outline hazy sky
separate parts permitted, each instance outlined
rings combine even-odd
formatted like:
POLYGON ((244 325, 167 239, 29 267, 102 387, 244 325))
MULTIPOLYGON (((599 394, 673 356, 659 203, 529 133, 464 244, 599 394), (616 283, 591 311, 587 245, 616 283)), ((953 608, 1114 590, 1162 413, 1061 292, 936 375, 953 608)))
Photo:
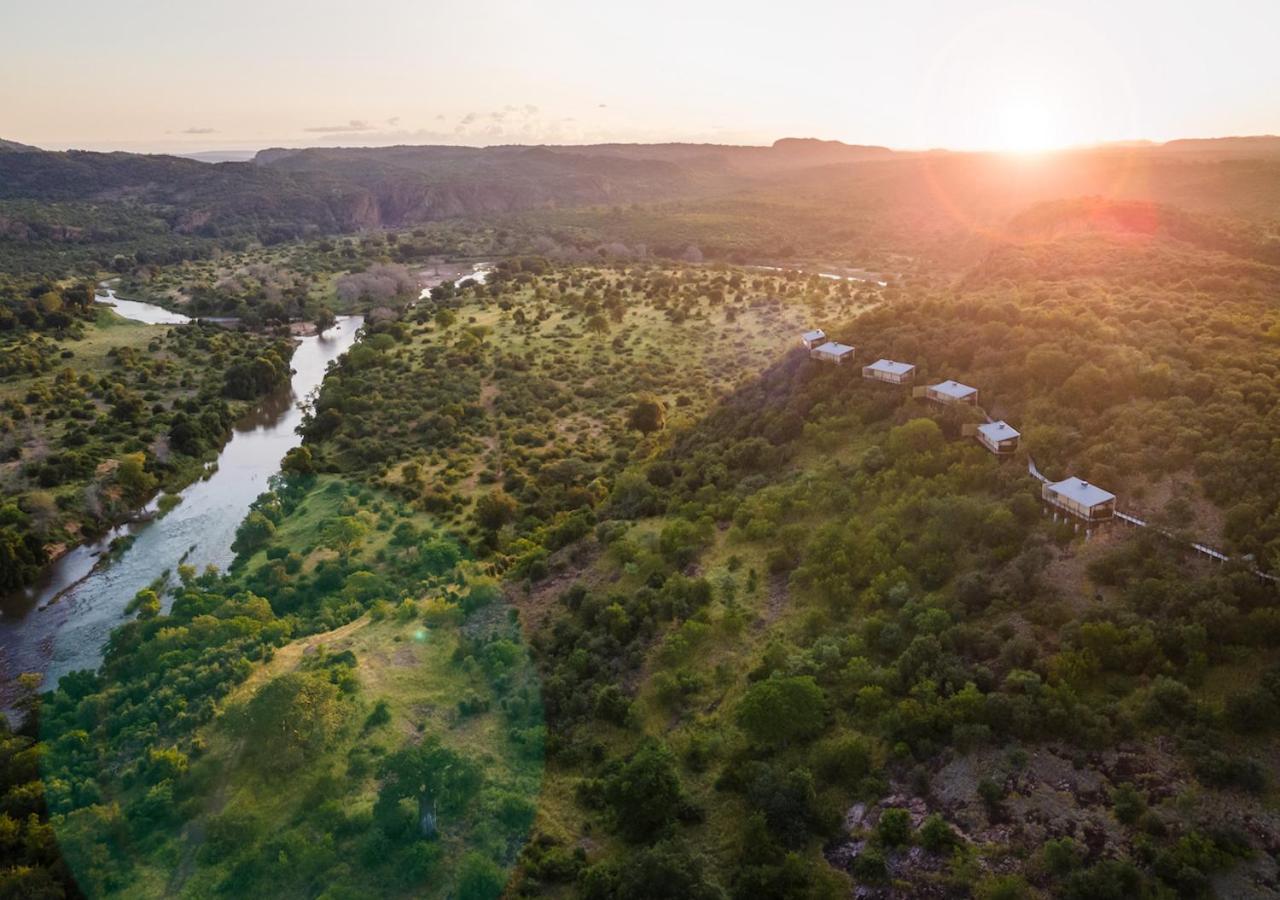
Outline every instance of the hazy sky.
POLYGON ((5 0, 0 31, 0 136, 46 147, 184 151, 288 145, 575 142, 679 140, 767 143, 781 136, 810 136, 901 147, 1024 148, 1108 140, 1280 132, 1280 0, 1084 0, 1029 2, 886 0, 837 2, 726 0, 656 0, 626 4, 601 0, 378 0, 369 3, 320 0, 77 0, 60 3, 5 0))

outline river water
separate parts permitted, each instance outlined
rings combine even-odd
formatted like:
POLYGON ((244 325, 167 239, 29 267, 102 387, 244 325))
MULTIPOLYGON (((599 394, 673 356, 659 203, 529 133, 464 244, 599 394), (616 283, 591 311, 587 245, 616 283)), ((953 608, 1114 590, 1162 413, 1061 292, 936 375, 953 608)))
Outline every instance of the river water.
POLYGON ((418 276, 420 286, 419 301, 429 298, 432 288, 446 281, 453 281, 459 284, 469 280, 483 285, 492 269, 492 263, 473 263, 469 268, 463 264, 448 264, 438 265, 430 272, 423 270, 418 276))
POLYGON ((127 319, 141 322, 145 324, 184 324, 192 321, 189 317, 149 303, 122 299, 115 296, 114 291, 106 288, 106 299, 98 301, 112 306, 119 315, 127 319))
MULTIPOLYGON (((294 371, 290 387, 271 396, 234 426, 233 435, 218 457, 216 472, 182 490, 182 501, 163 517, 118 527, 98 542, 73 549, 52 565, 41 581, 22 594, 5 599, 0 617, 0 708, 11 706, 14 678, 24 672, 44 672, 46 690, 69 671, 99 666, 102 648, 111 630, 124 620, 124 608, 138 591, 183 561, 202 570, 210 564, 225 569, 234 558, 229 546, 252 501, 263 492, 285 453, 302 440, 295 430, 302 420, 303 405, 319 387, 329 364, 353 344, 363 320, 361 316, 343 316, 324 334, 302 337, 290 363, 294 371), (115 560, 95 568, 113 538, 132 533, 133 543, 115 560)), ((187 319, 153 305, 110 298, 120 315, 152 324, 173 324, 187 319)))

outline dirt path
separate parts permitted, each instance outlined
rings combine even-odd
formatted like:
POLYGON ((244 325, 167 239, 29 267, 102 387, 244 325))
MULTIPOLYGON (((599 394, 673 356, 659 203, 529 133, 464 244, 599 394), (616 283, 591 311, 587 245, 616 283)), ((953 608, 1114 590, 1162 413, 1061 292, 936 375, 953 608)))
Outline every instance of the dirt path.
POLYGON ((492 458, 494 471, 501 472, 500 462, 496 455, 499 446, 496 423, 493 416, 493 410, 496 399, 500 393, 498 386, 486 380, 482 385, 480 395, 480 404, 489 422, 489 431, 480 439, 484 449, 478 454, 473 462, 471 471, 459 484, 460 491, 465 495, 470 495, 478 488, 480 475, 489 459, 492 458))
POLYGON ((330 644, 343 640, 370 623, 371 619, 365 614, 349 623, 331 631, 303 637, 276 650, 270 662, 257 668, 249 677, 230 694, 224 703, 230 703, 252 694, 266 681, 279 674, 297 667, 303 656, 312 654, 322 645, 330 644))

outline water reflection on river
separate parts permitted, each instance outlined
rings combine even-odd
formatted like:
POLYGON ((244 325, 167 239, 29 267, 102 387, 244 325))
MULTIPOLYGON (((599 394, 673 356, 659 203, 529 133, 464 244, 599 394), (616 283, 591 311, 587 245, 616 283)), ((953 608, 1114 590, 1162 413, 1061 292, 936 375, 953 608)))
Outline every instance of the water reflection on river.
MULTIPOLYGON (((22 594, 7 599, 0 622, 0 707, 10 705, 13 679, 24 671, 46 672, 45 687, 50 687, 66 672, 97 666, 109 631, 123 620, 123 610, 136 592, 182 561, 201 569, 210 564, 224 569, 234 558, 229 545, 251 502, 264 490, 286 452, 301 442, 295 431, 304 414, 300 404, 319 387, 329 363, 350 348, 363 321, 359 316, 342 317, 323 335, 302 338, 291 363, 295 371, 290 388, 268 398, 235 426, 234 434, 219 457, 217 472, 182 491, 182 502, 160 519, 121 527, 98 543, 74 549, 52 566, 43 581, 22 594), (114 536, 134 532, 135 542, 115 561, 94 571, 95 564, 114 536)), ((142 312, 161 322, 168 312, 155 307, 142 311, 122 306, 133 301, 113 300, 121 314, 133 318, 142 312)))

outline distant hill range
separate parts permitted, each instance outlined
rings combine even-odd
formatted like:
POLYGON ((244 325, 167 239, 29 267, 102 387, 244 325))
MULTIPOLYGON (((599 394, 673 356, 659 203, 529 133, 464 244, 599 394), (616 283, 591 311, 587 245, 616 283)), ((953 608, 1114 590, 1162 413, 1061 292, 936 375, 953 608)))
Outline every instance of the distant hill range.
POLYGON ((958 203, 983 215, 1010 215, 1033 203, 1067 196, 1112 195, 1212 209, 1241 200, 1274 213, 1280 161, 1280 136, 1175 141, 1150 145, 1114 145, 1059 153, 1054 164, 1015 166, 999 155, 937 152, 920 153, 810 139, 784 138, 767 147, 702 144, 606 144, 583 146, 401 146, 377 148, 264 149, 246 161, 223 161, 216 151, 198 157, 77 151, 53 152, 0 140, 0 240, 36 233, 22 221, 34 203, 42 206, 43 235, 79 232, 50 230, 47 204, 122 204, 144 209, 177 235, 222 236, 241 233, 266 240, 409 225, 455 217, 473 217, 541 209, 625 204, 782 190, 815 193, 841 204, 915 207, 958 203))

